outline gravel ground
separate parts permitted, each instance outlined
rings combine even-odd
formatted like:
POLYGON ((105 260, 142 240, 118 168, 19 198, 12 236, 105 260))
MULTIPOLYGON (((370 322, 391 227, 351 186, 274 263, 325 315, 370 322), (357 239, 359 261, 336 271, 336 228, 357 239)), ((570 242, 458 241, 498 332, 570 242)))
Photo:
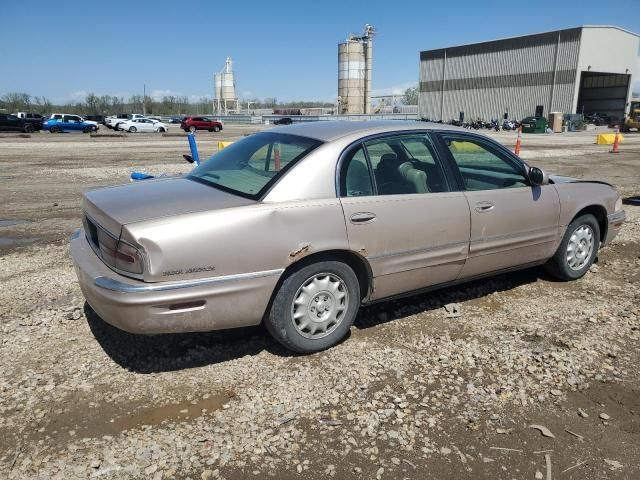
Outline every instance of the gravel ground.
MULTIPOLYGON (((304 357, 290 355, 273 342, 261 327, 203 334, 138 337, 106 325, 85 304, 68 256, 67 236, 79 225, 79 193, 95 186, 124 182, 132 170, 177 173, 190 169, 179 157, 187 152, 186 139, 141 134, 124 138, 91 138, 81 135, 42 134, 30 138, 0 137, 0 469, 0 479, 135 478, 378 478, 631 479, 640 477, 640 330, 640 207, 626 206, 628 222, 614 243, 600 252, 599 261, 583 279, 569 283, 553 282, 537 268, 362 309, 347 341, 328 351, 304 357), (457 304, 460 315, 450 315, 451 304, 457 304)), ((613 182, 624 196, 640 195, 640 135, 628 135, 619 156, 607 153, 609 147, 593 145, 593 133, 524 137, 523 157, 549 171, 613 182)), ((238 138, 256 128, 227 126, 222 134, 199 134, 199 145, 204 153, 215 152, 217 140, 238 138)), ((504 132, 493 136, 511 146, 516 135, 504 132)))

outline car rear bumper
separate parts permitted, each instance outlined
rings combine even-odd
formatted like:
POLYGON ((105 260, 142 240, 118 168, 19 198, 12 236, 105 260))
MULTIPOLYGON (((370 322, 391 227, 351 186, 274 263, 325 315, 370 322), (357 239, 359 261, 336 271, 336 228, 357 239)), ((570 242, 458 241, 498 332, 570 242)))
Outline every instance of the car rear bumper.
POLYGON ((605 245, 611 242, 617 235, 621 229, 623 224, 626 219, 626 214, 624 210, 620 210, 607 216, 608 223, 607 234, 602 244, 605 245))
POLYGON ((88 303, 104 321, 127 332, 139 334, 155 334, 206 331, 255 325, 260 323, 283 269, 175 282, 146 283, 120 275, 107 267, 95 254, 87 241, 83 230, 78 230, 71 238, 70 251, 81 289, 88 303))

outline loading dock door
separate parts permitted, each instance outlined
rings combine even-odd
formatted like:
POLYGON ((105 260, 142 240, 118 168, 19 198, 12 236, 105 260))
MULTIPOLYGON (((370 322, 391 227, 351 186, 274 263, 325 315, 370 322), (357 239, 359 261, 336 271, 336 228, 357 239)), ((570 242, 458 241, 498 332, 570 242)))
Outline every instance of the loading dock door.
POLYGON ((582 113, 586 115, 596 113, 611 117, 611 121, 620 121, 624 118, 625 107, 629 89, 630 75, 605 73, 582 71, 580 85, 578 100, 577 113, 582 113))

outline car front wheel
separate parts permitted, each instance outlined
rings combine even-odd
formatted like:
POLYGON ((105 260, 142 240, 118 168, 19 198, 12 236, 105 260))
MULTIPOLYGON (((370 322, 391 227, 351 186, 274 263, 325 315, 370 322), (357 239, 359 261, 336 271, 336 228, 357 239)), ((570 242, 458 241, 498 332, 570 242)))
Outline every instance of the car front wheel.
POLYGON ((600 246, 600 229, 596 218, 590 214, 586 214, 574 219, 567 228, 564 236, 556 252, 546 265, 547 270, 554 276, 559 279, 568 281, 578 279, 585 275, 595 260, 600 246))
POLYGON ((213 131, 213 132, 217 132, 216 133, 220 131, 220 128, 218 126, 214 126, 213 131))
POLYGON ((129 133, 136 133, 137 131, 136 127, 132 127, 134 126, 131 127, 128 129, 129 133))
POLYGON ((275 296, 266 324, 267 329, 274 338, 288 349, 300 353, 313 353, 332 347, 345 337, 354 321, 360 305, 360 289, 358 280, 353 270, 344 263, 332 261, 324 261, 302 267, 289 275, 283 282, 275 296))

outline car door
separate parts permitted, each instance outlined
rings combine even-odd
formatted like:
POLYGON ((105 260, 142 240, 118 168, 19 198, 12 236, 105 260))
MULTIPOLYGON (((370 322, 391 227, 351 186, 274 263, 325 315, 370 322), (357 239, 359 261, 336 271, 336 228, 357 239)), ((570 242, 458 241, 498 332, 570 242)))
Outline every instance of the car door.
POLYGON ((3 130, 10 131, 17 131, 21 130, 20 120, 17 116, 7 114, 7 115, 3 114, 0 118, 0 125, 3 130))
POLYGON ((384 136, 353 145, 340 159, 340 191, 350 248, 364 256, 370 264, 374 280, 372 299, 383 298, 454 280, 458 277, 467 257, 470 227, 468 203, 463 192, 451 191, 447 176, 430 138, 425 132, 384 136))
POLYGON ((539 262, 552 256, 557 245, 560 208, 559 198, 553 185, 531 186, 525 164, 503 147, 489 139, 469 134, 442 132, 440 136, 442 147, 448 154, 449 159, 468 200, 471 214, 471 230, 469 256, 459 277, 467 278, 498 270, 539 262))
POLYGON ((152 131, 152 127, 153 123, 151 120, 145 119, 139 119, 137 122, 138 131, 141 132, 148 132, 152 131))
POLYGON ((62 123, 62 126, 64 130, 78 130, 79 128, 79 122, 76 116, 68 115, 64 115, 62 123))

